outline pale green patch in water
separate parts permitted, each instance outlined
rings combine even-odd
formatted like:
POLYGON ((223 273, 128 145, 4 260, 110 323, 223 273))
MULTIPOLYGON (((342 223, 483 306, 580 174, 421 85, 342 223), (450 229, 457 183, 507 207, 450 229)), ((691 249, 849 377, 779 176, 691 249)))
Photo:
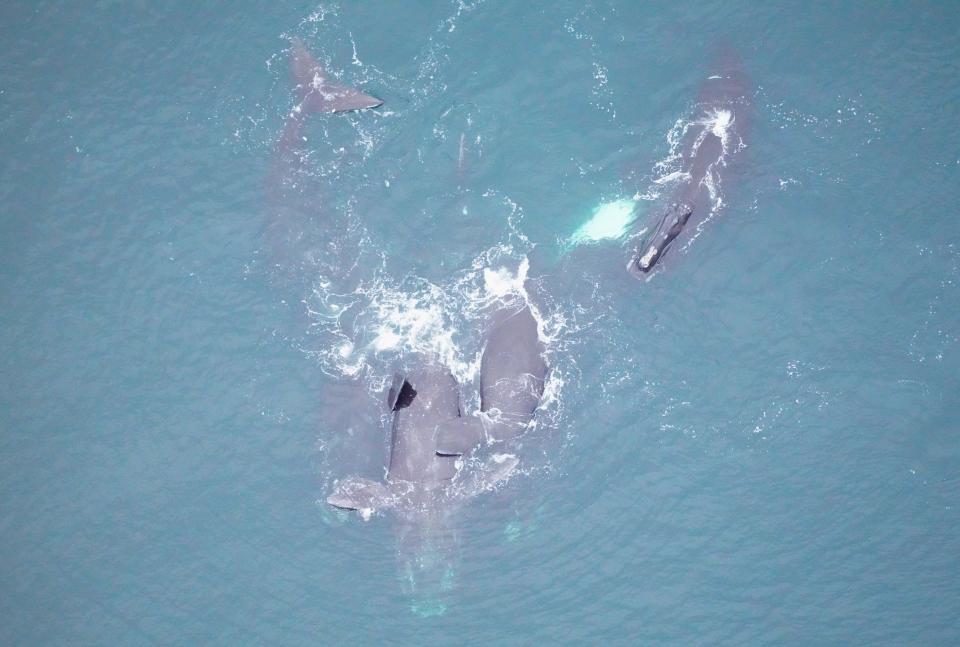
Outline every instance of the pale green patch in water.
POLYGON ((504 534, 508 542, 514 542, 523 532, 523 524, 518 521, 514 521, 507 524, 504 529, 504 534))
POLYGON ((568 242, 569 247, 611 239, 621 238, 636 218, 636 201, 632 199, 621 199, 604 203, 595 208, 590 219, 576 230, 571 236, 568 242))
POLYGON ((409 610, 415 615, 426 618, 444 615, 448 609, 444 596, 452 591, 455 587, 456 575, 455 570, 448 565, 443 566, 438 581, 423 578, 434 570, 430 567, 437 565, 436 559, 442 559, 439 555, 428 553, 420 556, 424 560, 418 563, 426 573, 417 571, 412 562, 408 562, 402 570, 401 579, 403 589, 411 597, 409 610))
MULTIPOLYGON (((507 542, 514 542, 526 539, 533 535, 539 529, 539 522, 534 518, 523 520, 518 518, 505 525, 504 529, 504 537, 507 542)), ((534 516, 539 516, 541 509, 538 508, 534 516)))
POLYGON ((447 605, 437 600, 427 600, 412 603, 410 609, 416 615, 422 617, 434 617, 443 615, 447 610, 447 605))

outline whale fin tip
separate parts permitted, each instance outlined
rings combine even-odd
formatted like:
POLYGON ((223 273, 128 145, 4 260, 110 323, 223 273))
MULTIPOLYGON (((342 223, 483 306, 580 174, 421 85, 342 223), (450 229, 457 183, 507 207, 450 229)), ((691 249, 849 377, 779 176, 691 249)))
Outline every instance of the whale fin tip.
POLYGON ((299 109, 305 113, 318 112, 344 112, 379 107, 383 101, 351 87, 330 82, 326 70, 310 53, 300 38, 294 37, 290 39, 292 48, 291 59, 291 72, 300 102, 299 109))
POLYGON ((476 417, 471 416, 467 417, 455 418, 439 425, 437 430, 436 443, 436 454, 443 456, 456 456, 467 454, 481 443, 484 437, 484 430, 481 420, 476 417))
POLYGON ((328 504, 338 508, 358 511, 365 519, 369 519, 373 512, 389 505, 388 490, 385 484, 362 478, 350 478, 338 482, 336 488, 326 499, 328 504))

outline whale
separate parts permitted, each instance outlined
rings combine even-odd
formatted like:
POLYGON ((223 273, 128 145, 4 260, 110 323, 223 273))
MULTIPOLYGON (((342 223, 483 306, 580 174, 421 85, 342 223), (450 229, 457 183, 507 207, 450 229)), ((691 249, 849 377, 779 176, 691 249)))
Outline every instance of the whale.
MULTIPOLYGON (((377 509, 418 507, 431 499, 443 498, 443 490, 458 474, 462 459, 484 444, 512 449, 512 444, 528 429, 543 394, 548 367, 536 320, 527 304, 519 308, 500 311, 482 352, 480 371, 480 410, 476 415, 465 414, 458 383, 448 368, 434 360, 415 355, 408 363, 409 367, 395 372, 385 403, 391 417, 390 450, 385 482, 356 477, 339 480, 326 502, 338 508, 358 511, 366 518, 377 509)), ((473 485, 459 494, 469 494, 505 479, 519 462, 514 454, 497 453, 473 475, 473 485)))
POLYGON ((438 436, 443 429, 463 432, 482 428, 477 417, 463 417, 458 384, 449 370, 438 362, 414 356, 410 368, 396 372, 384 403, 391 416, 390 451, 385 480, 381 481, 357 477, 339 480, 325 501, 336 508, 357 511, 366 521, 377 511, 391 511, 396 518, 397 556, 403 589, 412 599, 411 610, 420 615, 440 615, 446 610, 444 599, 453 586, 459 542, 455 517, 459 502, 465 498, 490 489, 507 479, 520 461, 512 454, 496 453, 484 461, 471 461, 467 470, 465 456, 438 452, 438 436))
POLYGON ((376 108, 382 105, 383 101, 356 88, 340 83, 310 52, 300 38, 290 38, 289 70, 294 102, 285 117, 276 143, 267 184, 267 192, 269 217, 264 231, 271 268, 284 285, 301 283, 304 275, 303 267, 327 242, 330 232, 336 230, 335 214, 322 212, 332 202, 311 177, 307 163, 311 156, 304 149, 306 140, 305 133, 310 117, 316 115, 339 115, 376 108))
POLYGON ((654 224, 632 255, 627 265, 628 272, 637 278, 645 278, 661 263, 667 252, 686 230, 706 220, 714 208, 714 199, 737 153, 747 146, 752 108, 750 84, 738 55, 731 49, 722 49, 712 67, 711 72, 701 85, 692 120, 685 125, 680 153, 681 169, 676 175, 679 179, 665 206, 658 211, 654 219, 654 224))
POLYGON ((428 499, 436 494, 455 477, 457 471, 456 456, 437 454, 437 435, 440 428, 454 424, 461 418, 461 406, 459 398, 459 386, 449 369, 432 360, 416 357, 411 360, 412 368, 396 371, 386 399, 386 407, 391 416, 390 450, 386 478, 383 483, 363 478, 349 478, 338 482, 335 489, 327 498, 327 502, 335 507, 357 511, 367 518, 375 510, 391 508, 419 508, 428 499))
POLYGON ((490 335, 482 356, 481 365, 481 411, 491 423, 486 432, 494 442, 505 442, 515 440, 527 429, 543 395, 548 368, 545 358, 545 346, 540 336, 536 320, 529 305, 525 305, 517 312, 502 312, 502 319, 490 335))
POLYGON ((450 421, 439 429, 437 441, 439 454, 458 456, 469 453, 482 443, 513 443, 527 430, 543 395, 548 368, 545 359, 545 347, 540 338, 537 323, 528 304, 517 310, 504 310, 498 313, 498 321, 488 338, 481 357, 480 382, 480 415, 450 421))
POLYGON ((439 362, 418 356, 408 357, 409 366, 396 371, 383 405, 390 415, 390 450, 385 479, 381 481, 357 477, 339 479, 325 501, 335 508, 357 511, 364 520, 369 520, 374 512, 391 510, 397 520, 393 527, 396 537, 398 566, 404 591, 411 597, 413 611, 421 615, 439 615, 445 608, 444 600, 452 585, 458 552, 457 525, 454 520, 455 508, 447 495, 457 471, 457 457, 437 455, 435 442, 438 425, 460 417, 459 387, 451 372, 439 362))
MULTIPOLYGON (((302 145, 304 126, 309 115, 320 113, 343 113, 380 107, 384 101, 352 87, 335 82, 328 71, 309 51, 299 37, 293 37, 291 41, 290 72, 296 103, 287 115, 277 143, 276 161, 288 166, 300 164, 301 157, 293 153, 302 145)), ((281 169, 289 175, 290 169, 281 169)))

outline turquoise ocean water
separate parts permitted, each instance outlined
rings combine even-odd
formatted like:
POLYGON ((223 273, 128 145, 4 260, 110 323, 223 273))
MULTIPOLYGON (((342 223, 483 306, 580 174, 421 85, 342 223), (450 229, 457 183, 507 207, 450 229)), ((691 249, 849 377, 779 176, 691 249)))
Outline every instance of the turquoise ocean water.
POLYGON ((554 2, 347 2, 341 3, 15 2, 0 8, 0 639, 2 645, 245 644, 953 644, 960 641, 960 220, 960 12, 956 3, 554 2), (381 393, 393 365, 409 351, 432 352, 452 367, 473 407, 489 299, 519 287, 529 262, 527 291, 549 338, 549 396, 520 453, 521 469, 506 484, 452 509, 436 552, 404 553, 404 524, 388 513, 364 521, 323 503, 337 478, 382 475, 388 449, 381 393), (638 229, 669 194, 659 180, 719 44, 736 49, 751 80, 755 119, 736 171, 724 179, 723 207, 648 283, 624 271, 635 238, 569 242, 598 206, 637 196, 638 229), (293 35, 343 79, 386 101, 377 111, 310 118, 296 171, 277 173, 275 142, 293 104, 287 62, 293 35), (290 248, 271 242, 265 224, 281 215, 290 248))

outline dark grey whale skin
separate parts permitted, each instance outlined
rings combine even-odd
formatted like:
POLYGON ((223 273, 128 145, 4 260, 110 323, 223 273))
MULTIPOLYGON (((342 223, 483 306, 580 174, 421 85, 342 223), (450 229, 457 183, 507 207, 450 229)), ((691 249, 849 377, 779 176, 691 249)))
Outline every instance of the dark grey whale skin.
POLYGON ((437 455, 436 436, 440 425, 460 418, 459 388, 451 372, 440 363, 415 355, 407 358, 408 367, 397 372, 384 405, 392 412, 389 462, 386 481, 380 482, 359 478, 341 480, 326 501, 335 507, 356 510, 366 515, 377 509, 393 509, 396 514, 397 557, 405 589, 417 599, 440 600, 446 595, 457 559, 458 533, 454 517, 457 507, 445 496, 446 486, 456 474, 456 457, 437 455))
POLYGON ((466 416, 442 426, 437 439, 437 453, 445 455, 465 455, 485 441, 496 443, 509 442, 518 438, 526 431, 543 394, 548 369, 544 356, 545 348, 539 337, 538 326, 528 305, 521 308, 500 311, 497 315, 498 321, 489 337, 481 358, 481 417, 466 416))
POLYGON ((385 483, 361 478, 352 478, 341 481, 327 499, 328 503, 339 508, 360 510, 391 507, 398 503, 413 508, 426 501, 456 474, 456 456, 437 454, 437 434, 450 423, 460 420, 459 386, 449 370, 437 362, 418 356, 408 358, 409 367, 396 372, 386 403, 392 415, 388 470, 385 483))
POLYGON ((688 176, 673 192, 667 202, 667 206, 657 218, 657 225, 632 257, 627 267, 628 271, 637 278, 644 278, 660 263, 666 252, 683 231, 702 222, 712 209, 707 181, 720 181, 728 172, 728 168, 736 151, 724 151, 722 139, 707 126, 710 116, 719 111, 729 111, 732 119, 730 126, 731 146, 738 148, 746 145, 753 111, 751 86, 738 55, 728 47, 719 51, 709 76, 701 85, 694 117, 685 135, 682 150, 682 169, 688 176))
POLYGON ((455 476, 455 457, 438 455, 436 433, 441 424, 460 418, 459 392, 457 382, 449 370, 437 363, 427 362, 419 365, 408 373, 396 375, 388 400, 393 400, 391 408, 394 412, 391 437, 391 448, 387 480, 400 480, 418 484, 426 489, 432 489, 455 476))
MULTIPOLYGON (((456 560, 458 539, 453 518, 456 505, 446 495, 446 485, 456 478, 459 455, 471 452, 487 438, 496 441, 514 440, 526 429, 541 398, 547 369, 535 319, 527 306, 518 311, 501 312, 501 319, 488 339, 481 361, 481 408, 493 422, 486 434, 480 417, 462 415, 457 382, 446 367, 417 355, 407 359, 411 368, 397 372, 385 403, 392 413, 389 467, 385 483, 355 477, 339 482, 326 501, 334 507, 357 510, 364 514, 377 509, 392 508, 399 514, 397 523, 398 559, 412 594, 444 595, 456 560)), ((489 463, 481 479, 486 487, 507 478, 519 460, 511 456, 489 463)))
POLYGON ((448 369, 434 361, 418 356, 408 358, 409 368, 396 374, 387 398, 387 406, 393 412, 389 464, 385 483, 356 478, 342 481, 326 501, 336 507, 359 510, 389 507, 401 497, 407 502, 426 501, 456 475, 457 456, 469 453, 485 440, 497 443, 515 440, 526 430, 542 397, 547 371, 543 344, 540 340, 536 321, 529 306, 501 311, 497 316, 499 320, 489 337, 481 359, 480 395, 483 418, 463 415, 457 382, 448 369))
POLYGON ((503 318, 490 335, 481 359, 481 410, 493 424, 487 428, 487 436, 494 441, 512 441, 525 430, 539 404, 543 393, 547 371, 543 344, 540 340, 536 321, 529 307, 525 306, 518 311, 502 314, 503 318))

